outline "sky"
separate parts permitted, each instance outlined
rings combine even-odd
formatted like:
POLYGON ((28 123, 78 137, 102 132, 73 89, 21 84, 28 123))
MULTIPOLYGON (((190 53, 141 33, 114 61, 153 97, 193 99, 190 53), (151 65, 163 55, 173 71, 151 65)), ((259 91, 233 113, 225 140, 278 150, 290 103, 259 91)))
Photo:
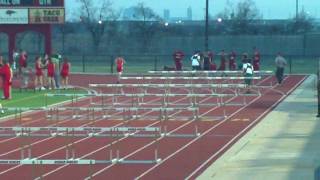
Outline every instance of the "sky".
MULTIPOLYGON (((162 17, 164 9, 169 9, 171 17, 186 17, 187 8, 191 6, 193 13, 193 20, 202 20, 204 17, 205 0, 112 0, 114 9, 124 9, 135 5, 140 2, 143 2, 147 6, 153 9, 156 13, 162 17)), ((285 19, 290 18, 295 16, 296 8, 296 0, 253 0, 258 8, 262 14, 264 19, 285 19)), ((320 0, 299 0, 299 10, 303 9, 307 12, 312 16, 316 18, 320 18, 320 0)), ((228 1, 233 4, 237 4, 240 0, 209 0, 209 13, 214 16, 218 13, 223 11, 228 1)), ((72 11, 76 11, 79 7, 77 0, 66 0, 67 19, 70 19, 73 13, 67 13, 72 11)), ((98 2, 101 0, 93 0, 92 1, 98 2)))

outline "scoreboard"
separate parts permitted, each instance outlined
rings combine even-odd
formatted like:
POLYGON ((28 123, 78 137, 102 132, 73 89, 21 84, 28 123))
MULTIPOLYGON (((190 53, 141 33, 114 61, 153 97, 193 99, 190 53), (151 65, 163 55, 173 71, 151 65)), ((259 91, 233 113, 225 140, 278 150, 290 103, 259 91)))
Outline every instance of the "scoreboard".
POLYGON ((63 24, 65 21, 65 13, 64 0, 0 0, 0 24, 63 24))
POLYGON ((33 6, 55 6, 64 7, 64 0, 0 0, 0 6, 33 6))

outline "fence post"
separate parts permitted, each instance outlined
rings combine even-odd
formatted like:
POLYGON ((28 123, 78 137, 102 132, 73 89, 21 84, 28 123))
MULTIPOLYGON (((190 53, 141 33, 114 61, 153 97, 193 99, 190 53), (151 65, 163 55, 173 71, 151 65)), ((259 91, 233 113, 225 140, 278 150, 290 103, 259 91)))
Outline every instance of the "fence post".
POLYGON ((86 56, 82 55, 82 71, 85 72, 85 57, 86 56))
POLYGON ((318 112, 317 116, 319 119, 320 115, 320 61, 319 63, 320 59, 319 57, 318 63, 317 76, 317 92, 318 100, 318 104, 317 109, 318 107, 318 112))
POLYGON ((289 74, 292 74, 292 56, 290 56, 289 59, 289 74))
POLYGON ((112 75, 114 71, 113 70, 114 63, 112 54, 110 57, 110 70, 112 75))
POLYGON ((158 71, 157 70, 158 59, 157 56, 155 56, 154 63, 154 71, 158 71))

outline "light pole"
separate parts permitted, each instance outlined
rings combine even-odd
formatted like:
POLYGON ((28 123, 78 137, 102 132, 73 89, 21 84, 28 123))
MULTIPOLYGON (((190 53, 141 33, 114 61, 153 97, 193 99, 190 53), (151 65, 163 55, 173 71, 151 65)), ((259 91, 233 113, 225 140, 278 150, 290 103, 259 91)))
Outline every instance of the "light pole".
POLYGON ((296 0, 296 23, 298 20, 298 15, 299 11, 298 13, 299 9, 299 0, 296 0))
POLYGON ((205 24, 205 50, 207 51, 209 50, 208 46, 209 46, 208 40, 209 41, 208 37, 209 19, 209 0, 206 0, 206 9, 205 24))

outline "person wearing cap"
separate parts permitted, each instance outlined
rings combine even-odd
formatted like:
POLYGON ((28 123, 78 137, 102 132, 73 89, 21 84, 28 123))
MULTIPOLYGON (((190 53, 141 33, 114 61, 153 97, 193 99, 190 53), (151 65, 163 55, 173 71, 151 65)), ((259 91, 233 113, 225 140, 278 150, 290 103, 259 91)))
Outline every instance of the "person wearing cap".
POLYGON ((287 64, 287 63, 285 59, 280 52, 279 52, 276 57, 275 59, 276 69, 276 77, 279 84, 281 84, 283 80, 284 73, 285 67, 287 64))

